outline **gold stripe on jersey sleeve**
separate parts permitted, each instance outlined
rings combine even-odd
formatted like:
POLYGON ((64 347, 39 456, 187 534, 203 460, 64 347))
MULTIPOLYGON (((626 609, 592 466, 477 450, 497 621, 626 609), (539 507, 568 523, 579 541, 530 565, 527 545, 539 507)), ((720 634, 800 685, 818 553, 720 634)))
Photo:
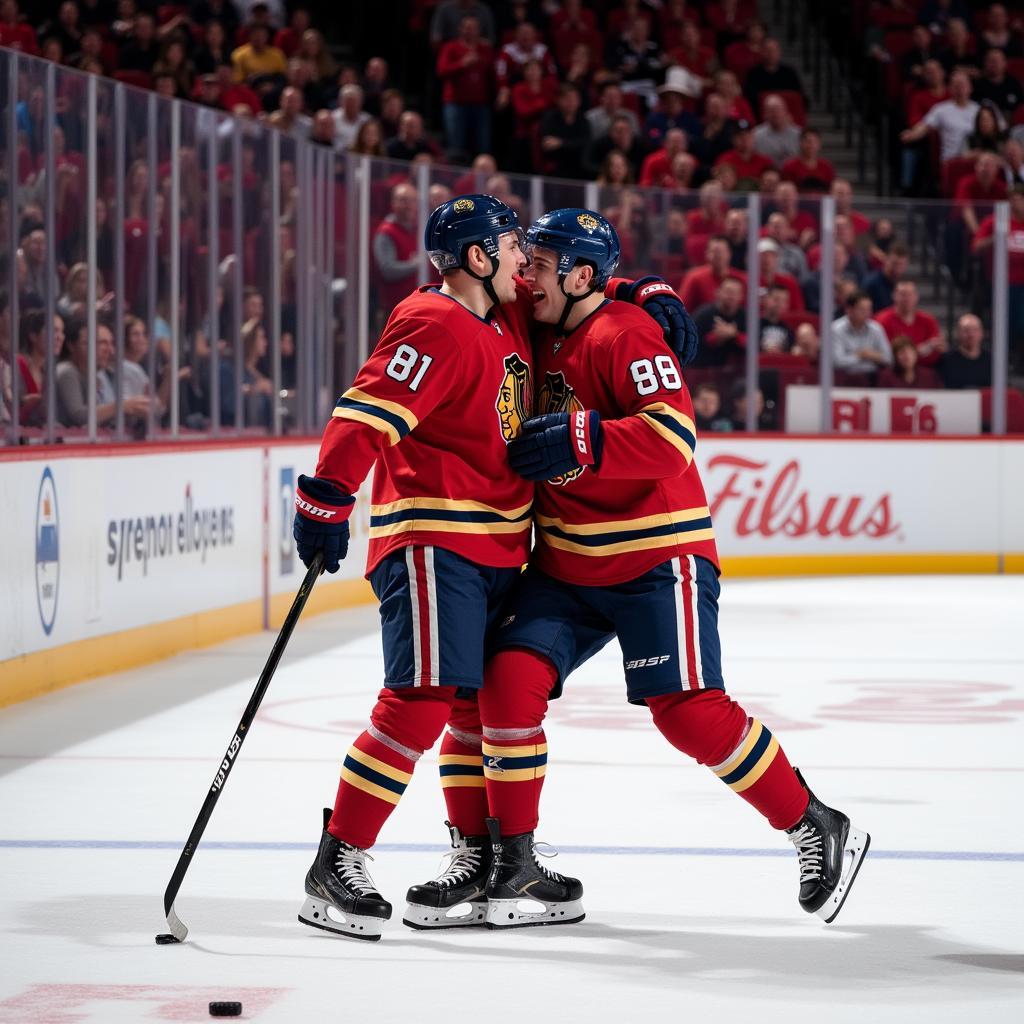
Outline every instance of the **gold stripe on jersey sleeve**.
POLYGON ((342 418, 368 425, 387 435, 392 446, 402 439, 396 428, 380 418, 362 410, 338 407, 331 415, 335 418, 342 418))
POLYGON ((695 425, 689 417, 665 403, 653 403, 642 410, 636 415, 662 438, 679 451, 690 465, 693 457, 693 443, 696 437, 695 425), (676 430, 661 421, 656 417, 663 417, 672 421, 680 429, 676 430))
POLYGON ((410 431, 417 427, 419 420, 413 412, 399 403, 374 396, 357 388, 353 387, 345 392, 342 397, 350 400, 375 406, 404 420, 410 431))

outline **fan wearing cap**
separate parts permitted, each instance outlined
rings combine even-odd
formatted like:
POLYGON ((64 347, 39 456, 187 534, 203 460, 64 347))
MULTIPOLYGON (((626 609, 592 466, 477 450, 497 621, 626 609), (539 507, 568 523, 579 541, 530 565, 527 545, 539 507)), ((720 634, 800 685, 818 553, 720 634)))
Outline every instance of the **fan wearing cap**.
POLYGON ((760 176, 766 169, 774 167, 773 160, 755 150, 753 134, 750 124, 745 121, 741 121, 736 124, 733 136, 733 147, 717 158, 714 166, 731 165, 737 176, 736 190, 741 191, 756 191, 759 187, 760 176))

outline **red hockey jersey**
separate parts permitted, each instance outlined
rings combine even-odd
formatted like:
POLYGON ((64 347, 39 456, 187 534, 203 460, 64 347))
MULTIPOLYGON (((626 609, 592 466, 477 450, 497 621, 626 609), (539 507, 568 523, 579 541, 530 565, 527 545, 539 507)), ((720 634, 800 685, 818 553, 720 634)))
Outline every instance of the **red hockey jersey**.
POLYGON ((533 388, 529 335, 532 306, 529 290, 521 285, 517 302, 497 307, 488 322, 429 285, 397 304, 373 353, 339 401, 322 439, 316 475, 330 480, 344 492, 353 495, 374 464, 367 575, 391 552, 409 545, 436 545, 486 566, 520 567, 528 558, 534 485, 513 473, 508 464, 506 445, 532 411, 533 388))
POLYGON ((538 386, 537 413, 595 410, 601 414, 603 445, 599 470, 581 468, 538 487, 534 507, 537 538, 532 560, 542 571, 564 581, 586 586, 610 585, 634 579, 662 562, 684 554, 700 555, 719 565, 707 500, 693 457, 695 434, 692 404, 675 356, 668 350, 655 323, 638 306, 610 300, 565 338, 547 328, 535 334, 534 363, 538 386))

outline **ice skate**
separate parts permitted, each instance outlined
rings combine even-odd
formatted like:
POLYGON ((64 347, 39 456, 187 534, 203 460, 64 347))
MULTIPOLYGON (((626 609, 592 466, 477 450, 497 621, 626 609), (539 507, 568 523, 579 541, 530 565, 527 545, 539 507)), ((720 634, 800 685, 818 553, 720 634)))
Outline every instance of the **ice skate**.
POLYGON ((809 804, 804 815, 796 825, 787 830, 787 836, 797 849, 800 871, 799 903, 808 913, 815 913, 829 923, 837 917, 852 887, 870 843, 870 835, 854 827, 844 814, 826 806, 817 799, 797 769, 796 773, 809 795, 809 804))
POLYGON ((493 853, 493 861, 486 891, 487 899, 486 923, 489 928, 508 928, 576 923, 585 918, 582 901, 583 887, 579 880, 563 876, 545 868, 539 863, 533 833, 502 837, 497 819, 487 818, 493 853))
POLYGON ((490 842, 486 836, 463 836, 457 827, 446 821, 451 836, 452 852, 446 854, 447 862, 435 879, 409 889, 403 923, 414 929, 447 928, 484 925, 487 905, 485 891, 492 860, 490 842))
POLYGON ((324 829, 318 852, 305 880, 306 899, 297 917, 301 923, 351 938, 373 941, 381 939, 383 922, 391 917, 392 907, 379 893, 366 868, 366 859, 372 859, 365 851, 338 840, 326 830, 332 812, 329 808, 324 810, 324 829))

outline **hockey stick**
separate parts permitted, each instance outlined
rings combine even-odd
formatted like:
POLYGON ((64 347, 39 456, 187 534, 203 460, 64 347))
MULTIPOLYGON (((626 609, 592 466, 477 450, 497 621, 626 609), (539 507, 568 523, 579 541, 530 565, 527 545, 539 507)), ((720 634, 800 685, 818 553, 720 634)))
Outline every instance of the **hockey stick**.
POLYGON ((252 724, 276 669, 323 565, 323 553, 318 551, 314 556, 279 633, 253 693, 224 755, 164 894, 164 908, 170 933, 155 936, 158 944, 181 943, 188 934, 188 929, 175 913, 174 903, 186 873, 246 736, 252 724))

